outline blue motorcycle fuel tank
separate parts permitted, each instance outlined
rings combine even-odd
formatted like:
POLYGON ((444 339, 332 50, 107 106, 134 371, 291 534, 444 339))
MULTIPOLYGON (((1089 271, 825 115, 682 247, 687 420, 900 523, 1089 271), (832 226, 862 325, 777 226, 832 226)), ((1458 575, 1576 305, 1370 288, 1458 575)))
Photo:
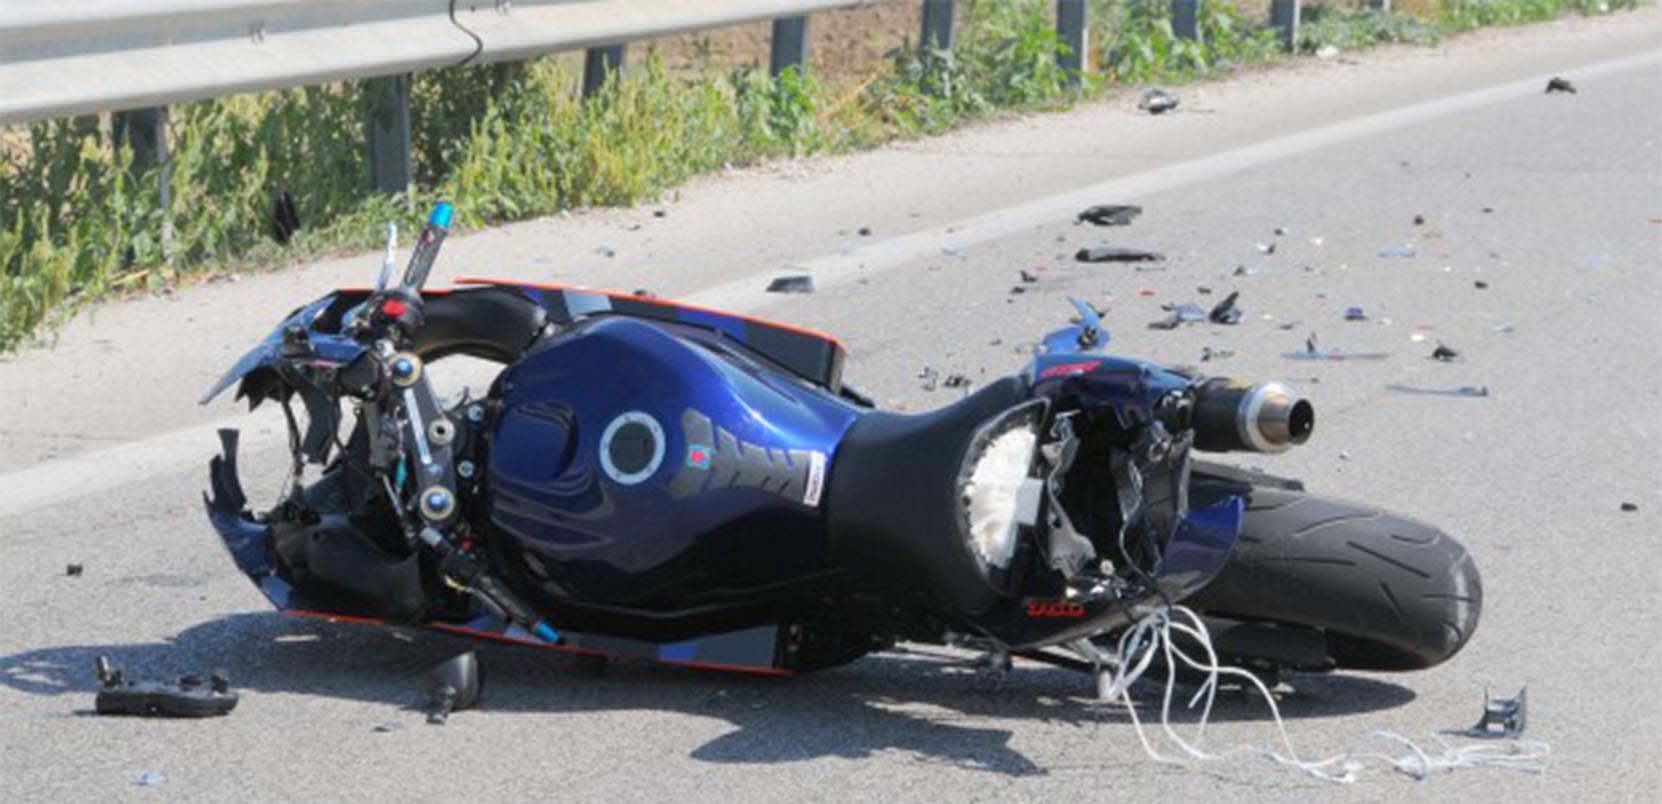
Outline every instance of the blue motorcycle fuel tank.
POLYGON ((786 583, 831 569, 822 499, 839 440, 860 413, 824 387, 797 375, 717 328, 611 314, 582 319, 505 370, 493 391, 501 405, 490 431, 487 483, 492 527, 522 550, 526 574, 546 595, 593 604, 654 608, 786 583))

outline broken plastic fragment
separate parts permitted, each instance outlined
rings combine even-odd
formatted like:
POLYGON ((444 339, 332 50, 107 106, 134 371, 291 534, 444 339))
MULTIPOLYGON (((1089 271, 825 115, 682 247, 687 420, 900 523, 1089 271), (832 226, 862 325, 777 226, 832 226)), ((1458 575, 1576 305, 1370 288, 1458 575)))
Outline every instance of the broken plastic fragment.
POLYGON ((161 772, 153 770, 149 770, 138 773, 135 777, 135 784, 142 787, 153 787, 158 786, 165 781, 165 777, 161 772))
POLYGON ((1159 262, 1166 259, 1164 255, 1159 253, 1140 249, 1104 246, 1082 248, 1075 255, 1075 260, 1082 262, 1159 262))
POLYGON ((1359 306, 1351 306, 1346 309, 1344 316, 1345 320, 1350 321, 1363 321, 1368 319, 1363 308, 1359 306))
POLYGON ((1459 358, 1460 353, 1440 342, 1431 354, 1431 358, 1443 362, 1451 362, 1459 358))
POLYGON ((1526 688, 1520 688, 1517 694, 1509 698, 1493 696, 1486 687, 1484 709, 1479 721, 1465 734, 1476 737, 1495 737, 1516 739, 1522 735, 1527 725, 1527 709, 1526 688))
POLYGON ((1039 278, 1038 276, 1023 269, 1018 269, 1021 282, 1030 284, 1038 282, 1039 278))
POLYGON ((812 277, 807 275, 794 275, 775 278, 770 283, 766 290, 771 293, 814 293, 814 285, 812 277))
POLYGON ((1392 384, 1387 386, 1387 389, 1395 392, 1416 394, 1467 397, 1486 397, 1490 395, 1489 389, 1485 386, 1479 385, 1470 385, 1447 388, 1440 388, 1392 384))
POLYGON ((1235 325, 1242 319, 1242 311, 1234 305, 1240 293, 1236 291, 1231 293, 1210 310, 1207 317, 1213 323, 1225 325, 1235 325))
POLYGON ((1208 321, 1209 315, 1205 309, 1192 302, 1185 302, 1176 304, 1167 304, 1162 307, 1170 313, 1167 318, 1152 322, 1148 325, 1150 329, 1170 330, 1175 329, 1183 324, 1208 321))
POLYGON ((1412 244, 1406 245, 1389 247, 1379 252, 1379 256, 1383 258, 1414 258, 1417 254, 1417 250, 1412 244))
POLYGON ((66 566, 65 574, 70 577, 81 577, 84 571, 84 566, 79 563, 71 563, 66 566))
POLYGON ((1474 280, 1474 287, 1477 289, 1486 289, 1490 286, 1486 281, 1482 280, 1474 280))
POLYGON ((1203 346, 1200 362, 1209 362, 1213 360, 1223 359, 1231 357, 1235 354, 1233 350, 1219 349, 1215 350, 1207 346, 1203 346))
POLYGON ((1634 512, 1638 510, 1637 504, 1630 502, 1622 502, 1619 509, 1624 512, 1634 512))
POLYGON ((1180 105, 1179 96, 1161 89, 1156 88, 1146 91, 1140 98, 1138 108, 1154 115, 1162 114, 1175 109, 1180 105))
POLYGON ((1549 79, 1544 94, 1562 93, 1577 94, 1577 90, 1573 83, 1562 77, 1555 76, 1549 79))
POLYGON ((1079 212, 1075 222, 1086 222, 1099 226, 1123 226, 1128 225, 1142 213, 1142 207, 1134 205, 1096 205, 1079 212))
POLYGON ((961 374, 951 374, 946 377, 942 383, 942 387, 952 389, 969 387, 972 383, 967 377, 961 374))

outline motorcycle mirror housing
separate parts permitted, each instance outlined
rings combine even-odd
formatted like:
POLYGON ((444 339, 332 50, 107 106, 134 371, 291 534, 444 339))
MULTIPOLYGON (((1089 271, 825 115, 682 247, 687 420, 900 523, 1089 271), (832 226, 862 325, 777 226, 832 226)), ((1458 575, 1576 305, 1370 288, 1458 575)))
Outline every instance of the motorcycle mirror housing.
POLYGON ((468 651, 443 662, 433 668, 428 674, 427 687, 430 701, 429 722, 443 723, 451 712, 472 708, 477 704, 482 688, 482 673, 475 652, 468 651))

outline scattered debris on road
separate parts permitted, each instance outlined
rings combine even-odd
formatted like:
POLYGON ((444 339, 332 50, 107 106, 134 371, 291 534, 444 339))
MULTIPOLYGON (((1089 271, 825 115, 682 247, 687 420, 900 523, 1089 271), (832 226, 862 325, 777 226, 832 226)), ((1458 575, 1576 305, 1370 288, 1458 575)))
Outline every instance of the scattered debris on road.
POLYGON ((950 389, 967 388, 972 384, 972 381, 964 375, 955 373, 947 376, 942 382, 942 387, 950 389))
POLYGON ((1311 333, 1306 341, 1304 350, 1284 353, 1283 357, 1288 359, 1307 360, 1345 361, 1350 360, 1379 360, 1387 358, 1388 354, 1380 352, 1354 352, 1336 349, 1323 349, 1318 346, 1316 333, 1311 333))
POLYGON ((1131 224, 1133 220, 1141 214, 1143 210, 1141 206, 1133 205, 1096 205, 1081 211, 1076 218, 1076 223, 1090 223, 1097 226, 1125 226, 1131 224))
POLYGON ((1167 330, 1173 330, 1184 324, 1204 322, 1208 320, 1208 311, 1193 302, 1164 304, 1161 308, 1169 312, 1168 317, 1147 324, 1150 329, 1167 330))
POLYGON ((1272 242, 1273 243, 1256 243, 1255 246, 1260 253, 1266 255, 1273 255, 1276 251, 1276 244, 1272 242))
POLYGON ((395 722, 383 722, 372 725, 372 731, 378 733, 388 733, 402 730, 404 728, 403 724, 395 722))
POLYGON ((1379 257, 1388 259, 1395 258, 1412 258, 1417 256, 1417 249, 1411 244, 1388 247, 1379 252, 1379 257))
POLYGON ((930 367, 925 367, 916 377, 922 381, 922 390, 927 391, 934 391, 938 387, 939 375, 937 371, 930 367))
POLYGON ((1075 255, 1075 259, 1080 262, 1094 263, 1099 262, 1163 262, 1166 258, 1163 254, 1156 252, 1140 249, 1104 246, 1081 248, 1075 255))
POLYGON ((1009 295, 1023 295, 1026 291, 1026 287, 1022 285, 1015 285, 1010 288, 1009 295))
POLYGON ((1494 696, 1486 687, 1484 698, 1484 708, 1479 720, 1467 733, 1468 736, 1516 739, 1522 736, 1527 724, 1527 709, 1526 688, 1521 688, 1513 697, 1504 697, 1494 696))
POLYGON ((794 275, 775 278, 770 283, 765 291, 772 293, 814 293, 815 289, 812 277, 808 275, 794 275))
POLYGON ((1481 280, 1474 280, 1474 287, 1481 290, 1490 288, 1488 282, 1481 280))
POLYGON ((617 254, 616 250, 610 247, 604 246, 597 248, 595 253, 605 258, 614 258, 617 254))
POLYGON ((857 232, 858 235, 862 237, 868 237, 872 235, 872 229, 869 227, 860 227, 857 232))
POLYGON ((1422 214, 1415 214, 1413 218, 1413 225, 1418 226, 1423 226, 1426 222, 1426 217, 1422 214))
POLYGON ((1452 362, 1456 360, 1460 357, 1460 353, 1456 350, 1440 342, 1439 342, 1431 354, 1431 358, 1443 362, 1452 362))
POLYGON ((1235 353, 1233 350, 1219 349, 1213 349, 1208 346, 1203 346, 1200 362, 1209 362, 1233 357, 1235 353))
POLYGON ((155 787, 160 785, 165 781, 165 777, 161 772, 153 770, 149 770, 138 773, 135 777, 135 785, 143 787, 155 787))
POLYGON ((658 218, 663 218, 667 217, 667 210, 663 209, 657 209, 652 212, 653 217, 658 218))
POLYGON ((1231 292, 1231 293, 1211 309, 1207 317, 1212 323, 1224 325, 1235 325, 1241 320, 1242 312, 1235 304, 1239 296, 1239 291, 1231 292))
POLYGON ((1024 269, 1018 269, 1020 281, 1025 284, 1033 284, 1039 282, 1039 278, 1036 274, 1031 273, 1024 269))
POLYGON ((230 690, 229 681, 222 672, 216 672, 207 680, 198 675, 186 675, 171 683, 127 680, 121 668, 112 666, 107 656, 98 656, 94 666, 100 688, 95 698, 95 712, 100 715, 122 715, 150 717, 197 718, 226 715, 237 706, 238 695, 230 690))
POLYGON ((1440 388, 1392 384, 1387 386, 1388 390, 1399 393, 1465 397, 1486 397, 1490 395, 1488 387, 1480 385, 1470 385, 1447 388, 1440 388))
POLYGON ((1152 115, 1159 115, 1176 109, 1180 103, 1180 97, 1163 89, 1154 88, 1144 92, 1139 101, 1138 108, 1152 115))
POLYGON ((1349 321, 1366 321, 1368 318, 1363 308, 1359 306, 1350 306, 1345 311, 1344 316, 1344 320, 1349 321))
POLYGON ((70 563, 66 566, 65 575, 69 577, 81 577, 84 572, 84 566, 79 563, 70 563))
POLYGON ((1630 502, 1622 502, 1619 509, 1624 512, 1636 512, 1638 508, 1637 504, 1630 502))
POLYGON ((1550 78, 1546 86, 1545 94, 1562 93, 1577 94, 1577 90, 1573 83, 1567 79, 1557 76, 1550 78))

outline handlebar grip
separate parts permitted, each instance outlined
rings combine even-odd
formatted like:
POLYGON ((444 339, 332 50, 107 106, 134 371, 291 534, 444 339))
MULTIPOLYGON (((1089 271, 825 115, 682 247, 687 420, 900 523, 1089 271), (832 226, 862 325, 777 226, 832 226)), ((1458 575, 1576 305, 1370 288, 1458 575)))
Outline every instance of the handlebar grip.
POLYGON ((410 262, 401 283, 403 287, 419 294, 426 282, 441 246, 448 233, 453 217, 453 206, 447 202, 439 202, 434 208, 422 233, 413 250, 410 262))

